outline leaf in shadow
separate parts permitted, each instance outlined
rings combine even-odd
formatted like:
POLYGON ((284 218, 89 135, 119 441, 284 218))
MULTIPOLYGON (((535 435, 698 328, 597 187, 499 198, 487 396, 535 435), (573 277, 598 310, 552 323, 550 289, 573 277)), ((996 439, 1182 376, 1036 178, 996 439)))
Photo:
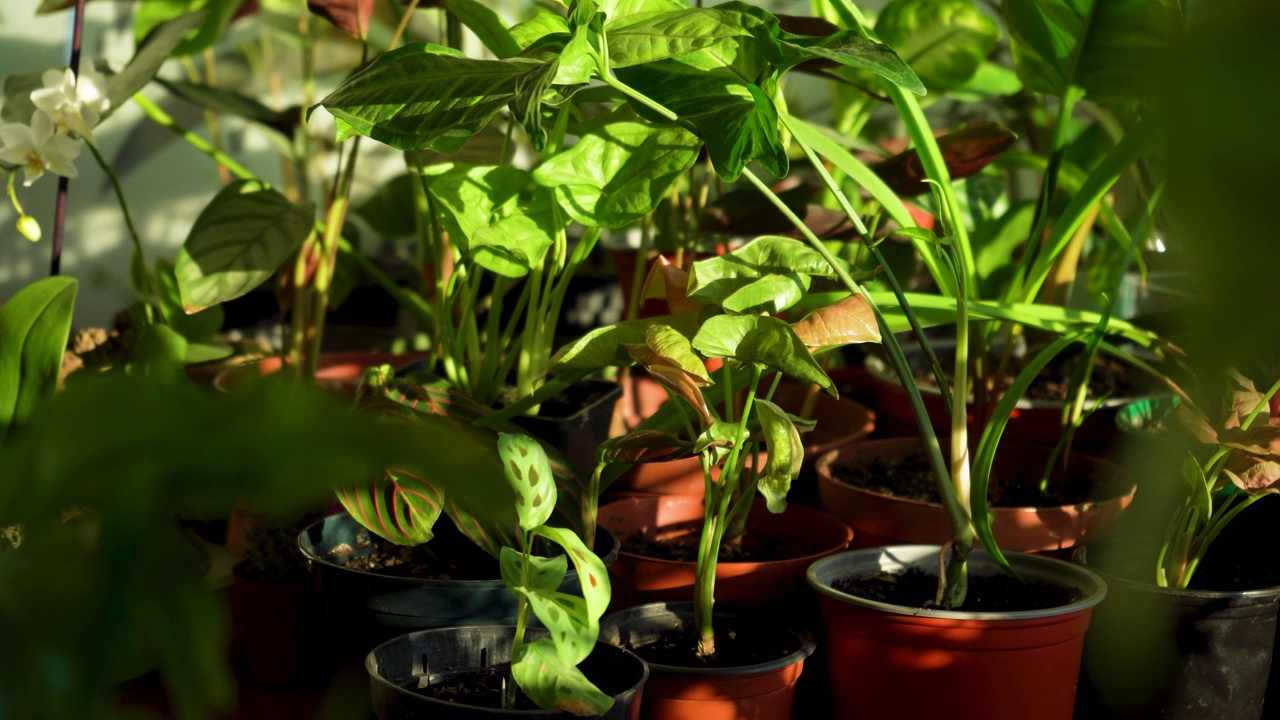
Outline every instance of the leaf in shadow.
MULTIPOLYGON (((983 120, 968 125, 961 129, 938 138, 938 145, 952 179, 960 179, 977 173, 1009 149, 1017 138, 1015 134, 998 123, 983 120)), ((916 149, 911 149, 872 166, 873 171, 899 196, 913 196, 928 193, 928 185, 925 181, 926 175, 916 149)))

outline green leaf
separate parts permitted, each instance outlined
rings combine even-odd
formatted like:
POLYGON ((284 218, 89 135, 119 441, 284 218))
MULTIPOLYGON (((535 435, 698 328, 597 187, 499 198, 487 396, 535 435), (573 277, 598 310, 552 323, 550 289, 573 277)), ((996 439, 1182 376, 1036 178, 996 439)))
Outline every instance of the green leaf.
POLYGON ((704 363, 694 352, 689 337, 670 325, 654 324, 647 328, 645 334, 645 345, 659 358, 669 365, 684 371, 707 383, 711 382, 704 363))
POLYGON ((746 40, 754 38, 744 25, 741 13, 726 12, 719 8, 688 8, 670 12, 640 14, 611 22, 606 26, 611 67, 615 69, 650 63, 718 46, 721 51, 732 52, 746 40))
POLYGON ((715 303, 740 314, 777 313, 796 304, 809 288, 811 274, 829 278, 835 274, 822 256, 801 241, 779 236, 762 236, 726 255, 713 257, 695 262, 691 267, 688 289, 690 298, 702 304, 715 303))
POLYGON ((645 344, 648 328, 656 323, 669 325, 688 337, 692 337, 697 331, 699 320, 699 312, 688 312, 668 316, 625 321, 591 331, 577 340, 561 348, 551 360, 551 371, 558 373, 570 370, 591 370, 612 366, 626 366, 632 364, 632 359, 624 346, 628 344, 645 344))
POLYGON ((772 317, 751 315, 741 316, 719 315, 706 320, 693 340, 693 346, 705 356, 729 358, 745 363, 765 365, 796 379, 816 384, 825 389, 834 396, 838 395, 834 384, 821 368, 797 335, 785 321, 772 317))
POLYGON ((64 351, 67 345, 78 284, 76 280, 68 277, 51 277, 34 282, 18 291, 0 309, 0 441, 4 440, 10 428, 26 420, 38 403, 54 394, 59 378, 64 351))
POLYGON ((925 87, 934 92, 943 92, 963 86, 972 79, 984 61, 999 46, 1001 34, 997 24, 980 10, 972 0, 893 0, 877 17, 875 29, 878 37, 893 48, 917 75, 925 87))
POLYGON ((757 412, 765 438, 767 449, 767 462, 758 484, 759 491, 765 496, 769 512, 780 513, 786 510, 786 497, 792 481, 798 477, 804 456, 804 447, 799 434, 788 414, 777 405, 767 400, 756 399, 757 412))
MULTIPOLYGON (((688 9, 691 5, 684 0, 603 0, 598 7, 598 11, 604 13, 610 22, 616 22, 632 16, 656 13, 674 12, 688 9)), ((607 24, 606 29, 610 29, 607 24)))
POLYGON ((1035 202, 1027 201, 1015 205, 988 221, 977 225, 969 237, 974 252, 975 270, 979 280, 979 297, 998 297, 1011 281, 1017 270, 1014 253, 1024 245, 1031 231, 1035 208, 1035 202))
POLYGON ((382 239, 391 240, 413 237, 416 239, 417 228, 413 213, 406 210, 417 206, 419 180, 415 174, 405 173, 396 176, 384 184, 360 206, 353 208, 352 212, 366 222, 382 239))
POLYGON ((549 36, 559 34, 568 34, 572 31, 563 16, 549 12, 540 12, 530 19, 511 27, 510 34, 521 50, 526 49, 538 41, 549 36))
POLYGON ((552 590, 545 590, 515 585, 511 590, 527 599, 534 614, 546 627, 551 634, 551 640, 560 661, 571 666, 576 665, 586 659, 593 649, 599 634, 598 620, 593 621, 588 615, 586 604, 583 598, 552 590))
POLYGON ((714 420, 707 406, 705 398, 701 390, 701 385, 707 384, 692 374, 680 368, 662 364, 645 364, 652 377, 656 380, 675 396, 684 399, 699 415, 705 427, 712 424, 714 420))
POLYGON ((874 314, 865 298, 860 295, 852 295, 810 313, 791 327, 807 348, 835 347, 853 343, 881 342, 881 333, 874 314))
POLYGON ((514 548, 503 546, 499 558, 501 575, 505 584, 510 588, 523 587, 534 590, 554 591, 560 587, 567 574, 567 557, 560 555, 551 557, 529 556, 529 568, 527 577, 523 573, 524 555, 514 548))
POLYGON ((953 90, 952 96, 975 100, 989 97, 997 97, 1018 94, 1023 88, 1023 84, 1013 69, 992 61, 983 61, 974 74, 967 82, 953 90))
POLYGON ((134 36, 140 43, 155 28, 167 22, 189 14, 204 11, 203 19, 196 30, 188 32, 183 40, 171 51, 170 56, 179 57, 195 54, 212 45, 221 35, 236 12, 246 0, 143 0, 134 18, 134 36))
POLYGON ((583 136, 573 147, 552 157, 534 171, 533 178, 538 183, 554 189, 560 205, 573 219, 585 225, 617 228, 633 223, 652 211, 667 193, 673 183, 695 163, 701 146, 697 137, 679 127, 661 127, 635 122, 609 123, 583 136))
POLYGON ((177 257, 175 269, 185 311, 191 313, 244 295, 272 276, 286 259, 295 253, 313 230, 315 210, 313 206, 292 204, 283 195, 260 182, 243 180, 232 183, 219 192, 200 214, 177 257))
POLYGON ((523 48, 516 40, 502 18, 491 9, 473 0, 442 0, 441 4, 466 25, 497 58, 504 59, 518 55, 523 48))
POLYGON ((528 532, 545 523, 550 517, 555 507, 557 496, 555 481, 546 453, 538 442, 527 435, 507 433, 499 433, 497 447, 506 478, 513 492, 520 527, 528 532))
POLYGON ((1123 102, 1144 95, 1151 87, 1147 72, 1153 63, 1172 61, 1167 55, 1171 42, 1180 30, 1181 14, 1176 0, 1005 0, 1000 7, 1009 33, 1018 76, 1029 90, 1065 97, 1074 89, 1099 102, 1123 102))
POLYGON ((521 204, 509 215, 491 224, 476 229, 471 238, 471 256, 477 264, 495 273, 514 278, 523 277, 532 269, 542 265, 547 251, 553 243, 556 235, 563 227, 550 190, 541 190, 529 201, 521 204))
POLYGON ((511 668, 512 675, 524 693, 536 704, 543 708, 563 710, 579 716, 603 715, 613 704, 613 699, 600 691, 575 666, 562 662, 557 655, 555 646, 549 638, 541 638, 516 649, 511 668))
POLYGON ((596 459, 600 463, 624 463, 659 462, 692 456, 692 443, 671 433, 653 430, 636 430, 623 436, 608 439, 597 447, 596 459))
POLYGON ((346 125, 340 131, 339 140, 358 132, 400 150, 422 150, 441 138, 471 137, 483 129, 500 109, 515 99, 521 84, 546 72, 548 64, 517 58, 493 61, 462 57, 438 46, 417 43, 385 53, 367 67, 357 72, 319 103, 346 125))
POLYGON ((286 117, 253 98, 231 90, 201 84, 179 81, 162 80, 161 82, 166 88, 187 100, 205 109, 213 110, 221 114, 232 115, 249 121, 270 132, 277 138, 276 144, 291 149, 291 138, 297 119, 296 110, 290 117, 286 117))
POLYGON ((926 95, 926 88, 908 65, 889 46, 870 39, 860 31, 844 30, 827 37, 815 38, 785 34, 777 42, 782 51, 782 66, 790 67, 806 60, 821 60, 847 67, 871 72, 917 95, 926 95))
POLYGON ((193 314, 184 313, 179 285, 174 270, 173 263, 163 258, 158 258, 155 263, 156 270, 155 277, 159 305, 167 325, 186 339, 190 343, 202 343, 210 339, 221 329, 225 314, 220 305, 214 305, 193 314))
POLYGON ((480 166, 458 164, 425 168, 429 172, 443 168, 443 172, 427 178, 431 195, 441 207, 442 219, 451 239, 462 252, 469 252, 473 236, 481 230, 499 219, 500 212, 515 204, 521 190, 528 184, 529 176, 526 171, 510 166, 480 166))
POLYGON ((589 617, 596 623, 608 608, 611 596, 611 587, 607 569, 602 560, 591 551, 573 531, 563 528, 542 525, 533 529, 532 534, 545 538, 561 546, 576 569, 589 617))
POLYGON ((161 23, 150 30, 139 43, 134 55, 121 72, 111 76, 107 81, 106 93, 110 103, 108 114, 119 108, 152 80, 165 60, 169 58, 191 32, 202 26, 207 16, 206 10, 182 15, 161 23))
POLYGON ((512 115, 525 129, 535 150, 542 152, 545 148, 547 134, 541 125, 543 100, 558 75, 560 55, 553 53, 539 55, 548 58, 545 62, 531 64, 530 70, 520 76, 517 80, 515 96, 510 103, 512 115))

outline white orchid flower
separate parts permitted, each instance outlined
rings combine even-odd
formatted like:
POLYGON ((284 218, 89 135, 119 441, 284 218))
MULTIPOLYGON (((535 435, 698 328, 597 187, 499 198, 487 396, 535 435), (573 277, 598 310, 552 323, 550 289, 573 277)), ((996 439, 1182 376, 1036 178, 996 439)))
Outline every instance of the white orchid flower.
POLYGON ((45 71, 42 77, 44 88, 32 91, 31 98, 37 109, 46 114, 61 133, 73 132, 97 147, 91 131, 106 110, 111 106, 106 94, 106 81, 95 69, 92 62, 81 60, 79 79, 69 69, 45 71))
POLYGON ((0 162, 22 167, 24 171, 24 186, 30 186, 43 175, 46 169, 58 175, 70 178, 79 177, 74 162, 82 150, 78 141, 66 135, 56 132, 53 122, 43 111, 35 111, 30 126, 18 123, 0 125, 0 162))

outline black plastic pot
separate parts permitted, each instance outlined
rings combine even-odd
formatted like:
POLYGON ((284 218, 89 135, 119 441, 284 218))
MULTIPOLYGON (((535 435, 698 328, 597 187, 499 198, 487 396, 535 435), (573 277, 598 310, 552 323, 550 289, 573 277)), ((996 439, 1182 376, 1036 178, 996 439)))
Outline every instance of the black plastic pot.
MULTIPOLYGON (((644 717, 650 720, 697 720, 704 717, 786 720, 792 715, 796 684, 802 672, 805 661, 816 648, 816 642, 809 630, 782 617, 751 610, 717 606, 714 615, 718 638, 727 630, 746 635, 752 641, 782 649, 777 659, 751 665, 734 667, 684 667, 647 661, 652 675, 646 689, 644 717)), ((607 615, 601 622, 600 640, 620 647, 639 648, 659 640, 664 632, 690 628, 694 618, 694 604, 690 602, 667 602, 641 605, 607 615)))
POLYGON ((1163 588, 1097 569, 1118 566, 1097 560, 1114 556, 1094 546, 1092 562, 1087 548, 1078 549, 1072 560, 1097 571, 1107 581, 1108 597, 1095 611, 1086 639, 1076 718, 1134 718, 1256 720, 1261 717, 1272 662, 1280 587, 1233 591, 1186 590, 1163 588))
MULTIPOLYGON (((443 627, 510 624, 516 622, 516 601, 501 579, 473 581, 463 580, 428 580, 389 576, 342 566, 328 559, 329 554, 340 545, 358 547, 367 542, 370 533, 346 512, 326 518, 308 527, 298 538, 299 547, 307 559, 315 582, 324 601, 326 617, 341 646, 362 654, 375 645, 397 635, 416 630, 443 627)), ((617 557, 618 543, 615 537, 602 529, 597 535, 595 550, 608 566, 617 557)), ((561 588, 565 593, 581 594, 577 574, 571 567, 561 588)))
MULTIPOLYGON (((366 658, 366 668, 370 676, 374 711, 380 720, 470 720, 505 717, 568 718, 574 715, 560 710, 505 710, 471 706, 421 695, 414 690, 434 684, 448 683, 462 673, 509 664, 515 631, 510 625, 434 629, 403 635, 377 647, 366 658)), ((579 668, 603 692, 614 697, 614 705, 603 717, 609 720, 635 720, 639 717, 641 694, 649 674, 646 664, 633 654, 600 641, 579 668)), ((525 640, 546 636, 546 630, 529 630, 525 640)))
POLYGON ((612 419, 617 401, 622 397, 622 387, 616 383, 602 380, 586 379, 573 384, 574 389, 587 392, 597 391, 604 393, 588 405, 568 417, 558 417, 522 415, 512 419, 515 424, 551 445, 561 450, 583 477, 589 477, 595 468, 595 453, 598 446, 608 438, 612 419))

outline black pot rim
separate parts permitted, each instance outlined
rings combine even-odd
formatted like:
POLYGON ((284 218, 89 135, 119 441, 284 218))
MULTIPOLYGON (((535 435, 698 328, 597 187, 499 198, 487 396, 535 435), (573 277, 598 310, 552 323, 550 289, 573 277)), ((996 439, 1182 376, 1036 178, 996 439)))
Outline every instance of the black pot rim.
MULTIPOLYGON (((345 511, 320 519, 308 526, 297 537, 297 546, 308 562, 320 564, 331 570, 384 580, 397 581, 424 587, 462 586, 476 588, 501 588, 506 586, 501 578, 489 580, 445 580, 396 576, 352 568, 333 562, 307 546, 306 539, 312 529, 334 517, 351 517, 349 512, 345 511)), ((620 549, 620 540, 604 527, 597 527, 597 534, 603 533, 612 540, 611 550, 606 557, 616 557, 620 549)), ((576 569, 571 563, 565 577, 576 577, 576 569)), ((612 561, 602 558, 608 564, 612 561)))
MULTIPOLYGON (((728 676, 751 675, 769 673, 805 660, 817 649, 816 640, 808 628, 798 623, 784 623, 765 618, 760 612, 752 612, 749 608, 717 607, 713 612, 713 619, 719 617, 746 617, 762 625, 767 625, 792 634, 800 642, 800 647, 779 659, 751 665, 708 668, 690 667, 643 661, 653 670, 675 674, 702 676, 728 676)), ((692 617, 694 605, 692 601, 646 603, 610 613, 607 617, 641 609, 661 607, 679 616, 686 615, 692 617), (676 612, 673 608, 688 608, 687 613, 676 612)))
POLYGON ((1104 578, 1108 585, 1114 585, 1170 598, 1200 601, 1227 600, 1262 600, 1280 596, 1280 585, 1264 588, 1245 590, 1208 590, 1162 587, 1155 584, 1134 580, 1092 567, 1087 564, 1087 544, 1074 549, 1071 558, 1072 563, 1088 569, 1104 578))
MULTIPOLYGON (((499 716, 530 717, 546 717, 553 714, 568 712, 560 710, 537 709, 531 710, 503 710, 463 704, 429 697, 414 693, 391 682, 377 672, 374 663, 374 657, 383 647, 399 642, 406 642, 425 633, 454 633, 498 628, 510 630, 514 634, 516 627, 507 625, 489 626, 450 627, 426 629, 398 636, 376 646, 365 657, 365 669, 371 680, 417 701, 433 705, 441 704, 489 710, 499 716)), ((632 658, 641 668, 641 676, 637 683, 623 691, 612 696, 616 702, 620 696, 637 691, 644 686, 650 675, 650 665, 630 651, 597 639, 596 646, 604 646, 622 653, 624 657, 632 658)), ((545 630, 531 628, 528 632, 546 634, 545 630)))

